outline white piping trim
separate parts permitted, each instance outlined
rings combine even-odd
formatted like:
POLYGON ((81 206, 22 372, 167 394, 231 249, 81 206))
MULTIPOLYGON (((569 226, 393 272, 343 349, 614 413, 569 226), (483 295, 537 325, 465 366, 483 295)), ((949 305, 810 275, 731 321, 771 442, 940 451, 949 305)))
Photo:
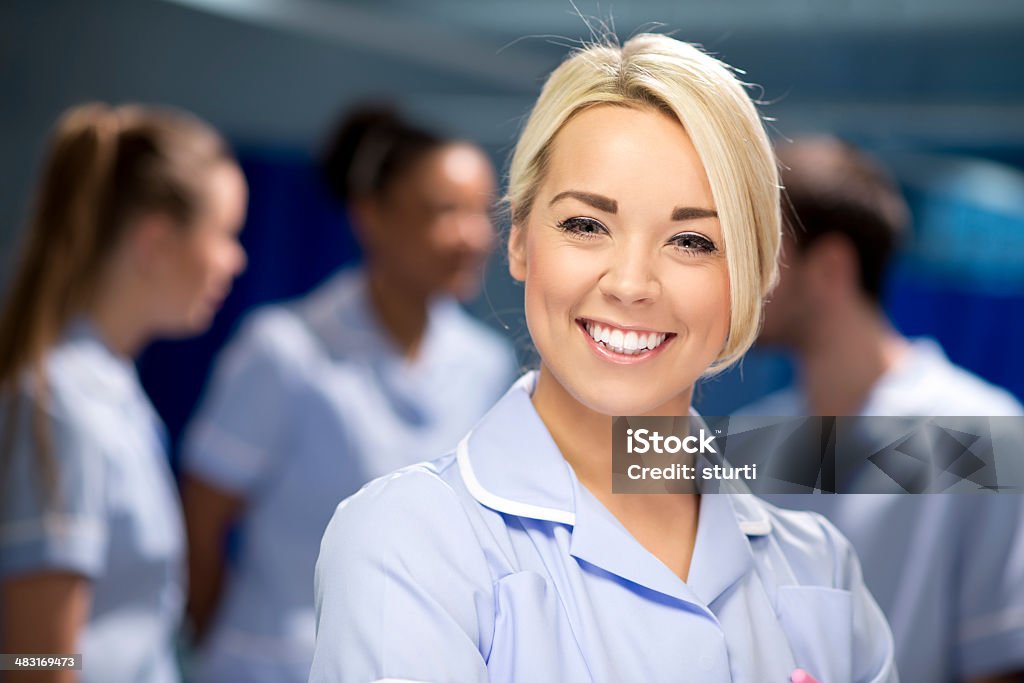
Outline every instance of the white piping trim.
POLYGON ((759 499, 751 493, 748 487, 739 481, 723 482, 719 491, 708 495, 724 495, 729 496, 730 506, 740 529, 746 536, 760 536, 769 535, 772 530, 771 518, 767 516, 759 499), (736 507, 742 495, 742 501, 746 501, 745 507, 749 510, 752 505, 759 514, 759 519, 741 519, 741 510, 736 507))
MULTIPOLYGON (((750 493, 747 487, 743 486, 744 492, 712 494, 716 495, 730 495, 731 506, 736 517, 740 529, 746 536, 762 536, 769 535, 772 531, 771 519, 767 514, 760 500, 750 493), (757 514, 757 519, 741 518, 746 514, 752 515, 757 514), (741 500, 744 507, 742 512, 737 506, 741 500)), ((732 484, 739 485, 738 481, 732 484)))
POLYGON ((42 538, 49 538, 65 540, 70 537, 79 538, 85 537, 89 542, 96 542, 105 538, 106 526, 97 518, 92 516, 54 513, 47 513, 40 517, 13 521, 0 525, 0 545, 4 545, 32 541, 42 538))
POLYGON ((463 481, 469 491, 478 502, 493 509, 513 515, 537 518, 564 524, 575 525, 576 518, 574 513, 562 510, 519 502, 496 495, 485 489, 476 477, 469 460, 468 441, 471 434, 463 438, 457 446, 457 460, 463 481))
POLYGON ((744 534, 758 536, 767 535, 771 533, 771 525, 770 521, 764 520, 755 520, 751 521, 739 521, 739 527, 744 534))

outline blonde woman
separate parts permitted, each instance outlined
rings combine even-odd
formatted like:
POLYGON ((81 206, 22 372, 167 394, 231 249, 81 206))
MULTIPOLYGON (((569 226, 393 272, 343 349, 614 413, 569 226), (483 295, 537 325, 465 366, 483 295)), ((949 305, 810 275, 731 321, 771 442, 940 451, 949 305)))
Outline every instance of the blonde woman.
POLYGON ((780 511, 746 494, 611 494, 611 415, 688 415, 695 382, 735 362, 754 340, 763 299, 775 280, 779 240, 778 179, 775 161, 755 108, 727 67, 692 46, 664 36, 639 35, 620 47, 599 45, 575 53, 550 76, 519 140, 510 168, 510 273, 524 284, 527 324, 541 359, 540 370, 523 377, 463 441, 455 453, 375 481, 340 506, 326 532, 317 569, 318 636, 311 681, 730 681, 839 683, 896 680, 889 627, 862 582, 858 563, 846 540, 820 517, 780 511))
POLYGON ((0 313, 0 653, 83 654, 81 671, 33 672, 27 680, 161 683, 178 679, 172 644, 183 613, 185 545, 180 508, 165 449, 162 425, 139 382, 132 359, 154 338, 196 334, 206 329, 246 259, 237 239, 246 212, 246 180, 219 134, 186 113, 147 107, 91 104, 73 108, 61 118, 53 134, 19 267, 0 313))

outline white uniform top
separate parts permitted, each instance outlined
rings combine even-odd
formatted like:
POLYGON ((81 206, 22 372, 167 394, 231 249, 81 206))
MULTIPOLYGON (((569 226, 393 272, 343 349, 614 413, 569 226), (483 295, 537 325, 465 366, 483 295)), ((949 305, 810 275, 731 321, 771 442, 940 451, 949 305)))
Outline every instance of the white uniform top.
MULTIPOLYGON (((865 581, 889 619, 895 639, 898 669, 903 680, 945 683, 998 671, 1024 669, 1024 495, 1002 493, 991 495, 922 494, 772 495, 764 497, 777 505, 823 513, 851 540, 863 564, 865 581)), ((1024 408, 1007 392, 950 363, 934 340, 915 340, 910 357, 875 383, 861 411, 862 415, 893 416, 991 416, 1024 414, 1024 408)), ((788 388, 742 409, 739 414, 773 416, 807 415, 806 401, 796 388, 788 388)))
POLYGON ((72 325, 62 341, 45 358, 50 393, 46 408, 57 486, 56 497, 49 497, 31 429, 33 382, 24 381, 16 425, 8 424, 9 395, 0 402, 0 434, 14 436, 14 448, 0 481, 0 577, 49 570, 66 570, 91 579, 92 600, 88 621, 76 650, 83 654, 82 680, 87 683, 164 683, 179 680, 172 648, 183 610, 184 536, 178 495, 167 463, 163 427, 142 388, 132 362, 111 353, 97 337, 91 324, 81 319, 72 325))
POLYGON ((371 479, 411 463, 416 453, 445 453, 515 380, 514 353, 500 336, 447 300, 433 304, 419 354, 413 363, 405 359, 379 327, 370 308, 364 275, 359 270, 342 272, 307 297, 291 304, 268 306, 251 315, 219 359, 209 391, 184 443, 184 467, 191 475, 246 498, 240 553, 226 582, 224 595, 198 670, 200 681, 306 681, 314 642, 313 570, 324 529, 337 503, 371 479))
POLYGON ((647 551, 582 484, 561 454, 529 399, 537 378, 532 372, 517 383, 450 455, 375 480, 339 506, 326 532, 316 570, 318 633, 310 683, 411 680, 444 683, 683 681, 750 683, 787 683, 798 666, 825 683, 896 682, 891 636, 883 615, 862 583, 858 561, 845 539, 821 516, 779 510, 748 494, 702 494, 697 535, 687 582, 647 551))

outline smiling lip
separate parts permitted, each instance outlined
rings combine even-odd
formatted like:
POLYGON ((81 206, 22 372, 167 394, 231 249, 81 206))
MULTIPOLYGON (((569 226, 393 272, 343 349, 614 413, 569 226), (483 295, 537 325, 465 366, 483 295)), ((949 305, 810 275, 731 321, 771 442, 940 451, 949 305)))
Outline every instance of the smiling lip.
POLYGON ((676 334, 653 331, 645 328, 625 327, 579 317, 576 322, 591 348, 601 358, 619 364, 633 364, 647 360, 658 354, 675 338, 676 334), (595 335, 604 341, 595 339, 595 335), (629 335, 635 337, 630 340, 629 335))

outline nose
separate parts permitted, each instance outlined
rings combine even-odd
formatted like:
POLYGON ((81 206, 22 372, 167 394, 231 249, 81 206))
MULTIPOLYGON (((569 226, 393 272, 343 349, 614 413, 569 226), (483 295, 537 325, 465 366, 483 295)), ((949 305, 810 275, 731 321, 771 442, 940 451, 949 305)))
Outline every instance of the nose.
POLYGON ((465 213, 458 216, 455 221, 455 237, 458 245, 461 249, 477 253, 488 253, 493 246, 495 233, 493 224, 488 214, 474 211, 465 213))
POLYGON ((655 256, 640 245, 631 246, 624 245, 617 248, 598 284, 599 289, 604 296, 624 304, 635 304, 653 301, 660 294, 661 288, 653 263, 655 256))

